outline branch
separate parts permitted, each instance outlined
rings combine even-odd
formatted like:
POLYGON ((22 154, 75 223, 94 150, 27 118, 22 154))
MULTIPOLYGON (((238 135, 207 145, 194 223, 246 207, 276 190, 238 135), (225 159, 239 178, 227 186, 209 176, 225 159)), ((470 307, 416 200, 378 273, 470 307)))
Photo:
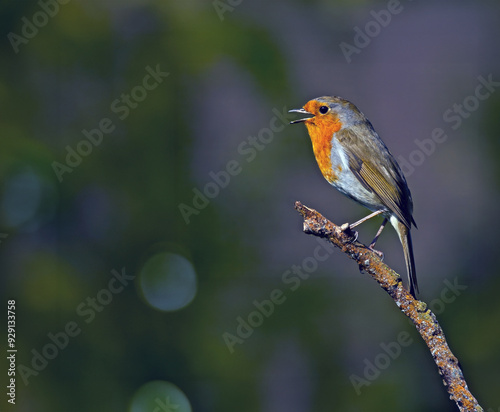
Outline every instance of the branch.
POLYGON ((398 274, 380 260, 378 256, 364 245, 352 239, 353 234, 348 230, 343 232, 339 227, 328 220, 316 211, 305 206, 299 202, 295 202, 295 208, 304 218, 303 232, 326 239, 339 248, 358 264, 360 269, 369 274, 391 297, 399 308, 413 323, 427 345, 443 379, 443 383, 447 388, 451 400, 455 401, 460 411, 473 411, 478 412, 483 410, 469 390, 459 365, 458 359, 452 353, 446 341, 443 331, 438 322, 434 313, 428 308, 426 303, 415 299, 403 286, 401 278, 398 274))

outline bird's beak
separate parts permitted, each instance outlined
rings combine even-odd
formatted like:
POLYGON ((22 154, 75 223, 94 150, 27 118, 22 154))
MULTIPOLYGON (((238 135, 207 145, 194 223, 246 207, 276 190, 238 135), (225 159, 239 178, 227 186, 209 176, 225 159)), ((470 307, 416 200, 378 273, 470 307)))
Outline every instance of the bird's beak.
MULTIPOLYGON (((293 112, 310 115, 314 117, 315 116, 311 113, 302 108, 300 109, 295 109, 289 110, 289 112, 293 112)), ((308 117, 304 118, 291 121, 290 124, 293 124, 303 122, 312 118, 313 117, 308 117)))

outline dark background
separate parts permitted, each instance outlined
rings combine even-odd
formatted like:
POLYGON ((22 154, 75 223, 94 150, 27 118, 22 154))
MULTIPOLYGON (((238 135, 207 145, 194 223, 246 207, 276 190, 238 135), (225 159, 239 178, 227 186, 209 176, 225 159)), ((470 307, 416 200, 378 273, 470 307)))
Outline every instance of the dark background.
MULTIPOLYGON (((314 256, 319 241, 302 233, 302 221, 293 208, 295 200, 317 209, 338 224, 360 218, 367 212, 332 189, 319 173, 304 125, 283 126, 282 113, 321 95, 339 95, 352 101, 365 113, 403 167, 414 199, 414 216, 419 228, 413 236, 421 296, 437 313, 453 352, 459 358, 470 389, 487 411, 499 410, 500 327, 498 240, 500 87, 494 85, 474 97, 482 78, 500 82, 499 7, 497 2, 348 1, 83 1, 65 2, 5 1, 0 8, 0 84, 0 224, 0 292, 4 323, 0 328, 2 388, 7 385, 7 300, 16 300, 16 406, 7 403, 6 389, 1 396, 1 411, 189 411, 187 400, 195 411, 454 411, 431 357, 417 333, 380 288, 337 250, 321 263, 314 256), (434 129, 443 129, 446 141, 430 144, 434 129), (292 273, 298 266, 310 270, 305 280, 292 273), (368 383, 355 390, 353 375, 368 383), (92 133, 98 144, 90 145, 83 130, 92 133), (358 50, 345 57, 346 43, 358 50), (391 359, 382 348, 393 347, 391 359), (165 74, 146 78, 154 70, 165 74)), ((378 242, 387 262, 406 277, 401 247, 391 227, 378 242)), ((375 220, 360 227, 360 240, 369 243, 381 220, 375 220)))

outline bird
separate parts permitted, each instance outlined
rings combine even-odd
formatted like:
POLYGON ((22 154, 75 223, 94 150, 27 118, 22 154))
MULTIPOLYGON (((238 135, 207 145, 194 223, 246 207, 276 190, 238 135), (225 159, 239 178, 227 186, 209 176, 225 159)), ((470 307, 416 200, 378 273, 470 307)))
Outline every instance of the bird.
POLYGON ((417 227, 413 215, 413 203, 409 187, 398 163, 367 118, 353 103, 339 96, 322 96, 309 101, 301 108, 288 111, 309 116, 291 121, 290 124, 304 123, 311 139, 314 155, 324 178, 341 193, 373 212, 354 223, 341 225, 342 230, 352 229, 362 223, 378 215, 382 215, 384 219, 369 248, 383 257, 383 254, 373 249, 388 220, 394 228, 402 245, 408 277, 410 293, 415 299, 419 291, 416 274, 411 232, 412 226, 417 227))

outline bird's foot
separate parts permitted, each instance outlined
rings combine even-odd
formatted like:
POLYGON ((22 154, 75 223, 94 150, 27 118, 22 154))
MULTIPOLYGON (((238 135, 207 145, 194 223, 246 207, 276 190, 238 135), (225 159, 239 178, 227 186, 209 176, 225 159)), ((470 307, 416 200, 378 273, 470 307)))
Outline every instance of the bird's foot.
POLYGON ((372 244, 367 248, 369 249, 376 254, 377 254, 382 261, 384 260, 384 253, 378 250, 374 249, 374 244, 372 244))
POLYGON ((348 242, 351 243, 355 242, 358 238, 358 232, 352 230, 352 226, 348 223, 345 223, 341 225, 340 228, 341 231, 346 233, 347 235, 352 237, 352 239, 348 242))

